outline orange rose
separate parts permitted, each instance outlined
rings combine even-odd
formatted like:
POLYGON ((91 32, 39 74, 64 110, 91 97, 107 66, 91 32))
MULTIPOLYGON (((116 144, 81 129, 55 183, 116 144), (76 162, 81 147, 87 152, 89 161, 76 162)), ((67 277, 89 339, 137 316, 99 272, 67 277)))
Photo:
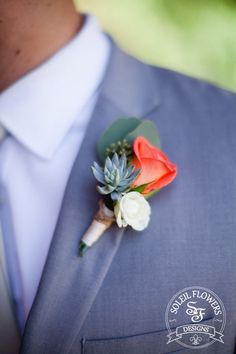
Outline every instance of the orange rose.
POLYGON ((160 150, 156 146, 151 145, 144 137, 140 136, 135 139, 134 144, 134 150, 135 156, 132 162, 136 169, 140 169, 140 173, 134 181, 131 187, 138 187, 136 186, 146 185, 142 193, 147 194, 155 190, 160 189, 172 182, 176 176, 177 172, 177 168, 176 165, 169 161, 168 157, 160 150))

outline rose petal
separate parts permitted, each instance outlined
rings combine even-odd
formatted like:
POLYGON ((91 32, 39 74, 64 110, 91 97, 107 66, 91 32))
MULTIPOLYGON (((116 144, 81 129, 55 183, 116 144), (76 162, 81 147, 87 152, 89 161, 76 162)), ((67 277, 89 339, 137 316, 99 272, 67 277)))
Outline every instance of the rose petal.
POLYGON ((134 143, 134 148, 135 156, 132 162, 135 168, 141 170, 139 174, 133 183, 131 187, 136 187, 144 184, 148 184, 145 188, 143 192, 145 194, 149 193, 155 189, 159 189, 163 187, 172 182, 175 177, 176 177, 177 171, 176 165, 169 161, 168 157, 159 149, 149 143, 148 140, 141 136, 137 137, 134 143))

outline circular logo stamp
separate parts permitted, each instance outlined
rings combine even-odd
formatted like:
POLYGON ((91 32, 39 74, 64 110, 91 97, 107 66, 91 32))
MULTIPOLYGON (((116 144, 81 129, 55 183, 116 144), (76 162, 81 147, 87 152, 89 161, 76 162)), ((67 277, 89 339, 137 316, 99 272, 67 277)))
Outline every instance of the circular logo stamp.
POLYGON ((176 293, 168 303, 165 315, 165 321, 169 334, 167 335, 168 339, 167 344, 175 341, 186 348, 197 349, 204 348, 211 345, 217 341, 224 344, 223 333, 226 321, 226 312, 223 304, 219 297, 211 290, 201 287, 196 286, 186 288, 176 293))

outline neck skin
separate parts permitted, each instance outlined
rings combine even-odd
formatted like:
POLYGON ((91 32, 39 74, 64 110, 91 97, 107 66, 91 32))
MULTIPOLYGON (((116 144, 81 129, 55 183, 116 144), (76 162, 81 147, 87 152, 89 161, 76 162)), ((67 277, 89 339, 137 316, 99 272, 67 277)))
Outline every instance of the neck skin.
POLYGON ((0 92, 2 91, 21 77, 39 65, 50 57, 72 39, 82 26, 84 17, 76 12, 71 0, 4 0, 0 0, 0 92))

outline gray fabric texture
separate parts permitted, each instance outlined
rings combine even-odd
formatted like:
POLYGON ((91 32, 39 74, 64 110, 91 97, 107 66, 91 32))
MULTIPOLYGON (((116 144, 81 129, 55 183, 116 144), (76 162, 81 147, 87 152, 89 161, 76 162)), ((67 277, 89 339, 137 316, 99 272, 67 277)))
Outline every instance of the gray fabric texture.
MULTIPOLYGON (((211 85, 167 70, 146 65, 124 53, 112 42, 112 53, 109 66, 102 85, 99 99, 91 119, 85 138, 70 176, 57 226, 36 298, 27 323, 20 354, 146 354, 184 352, 191 353, 193 349, 187 349, 177 342, 167 343, 167 330, 165 320, 165 311, 172 296, 183 288, 194 286, 203 287, 215 292, 223 302, 227 314, 223 345, 218 341, 204 349, 198 349, 197 353, 234 353, 236 322, 236 168, 236 98, 234 94, 211 85), (113 226, 87 253, 83 258, 78 258, 78 243, 96 211, 99 197, 95 189, 95 183, 90 167, 96 157, 96 142, 101 133, 117 118, 136 116, 153 120, 159 129, 163 150, 178 167, 178 178, 151 200, 152 216, 150 226, 141 234, 128 229, 124 232, 113 226)), ((206 316, 209 323, 214 322, 214 313, 208 312, 206 316)), ((185 317, 180 315, 179 321, 185 325, 185 317)))

